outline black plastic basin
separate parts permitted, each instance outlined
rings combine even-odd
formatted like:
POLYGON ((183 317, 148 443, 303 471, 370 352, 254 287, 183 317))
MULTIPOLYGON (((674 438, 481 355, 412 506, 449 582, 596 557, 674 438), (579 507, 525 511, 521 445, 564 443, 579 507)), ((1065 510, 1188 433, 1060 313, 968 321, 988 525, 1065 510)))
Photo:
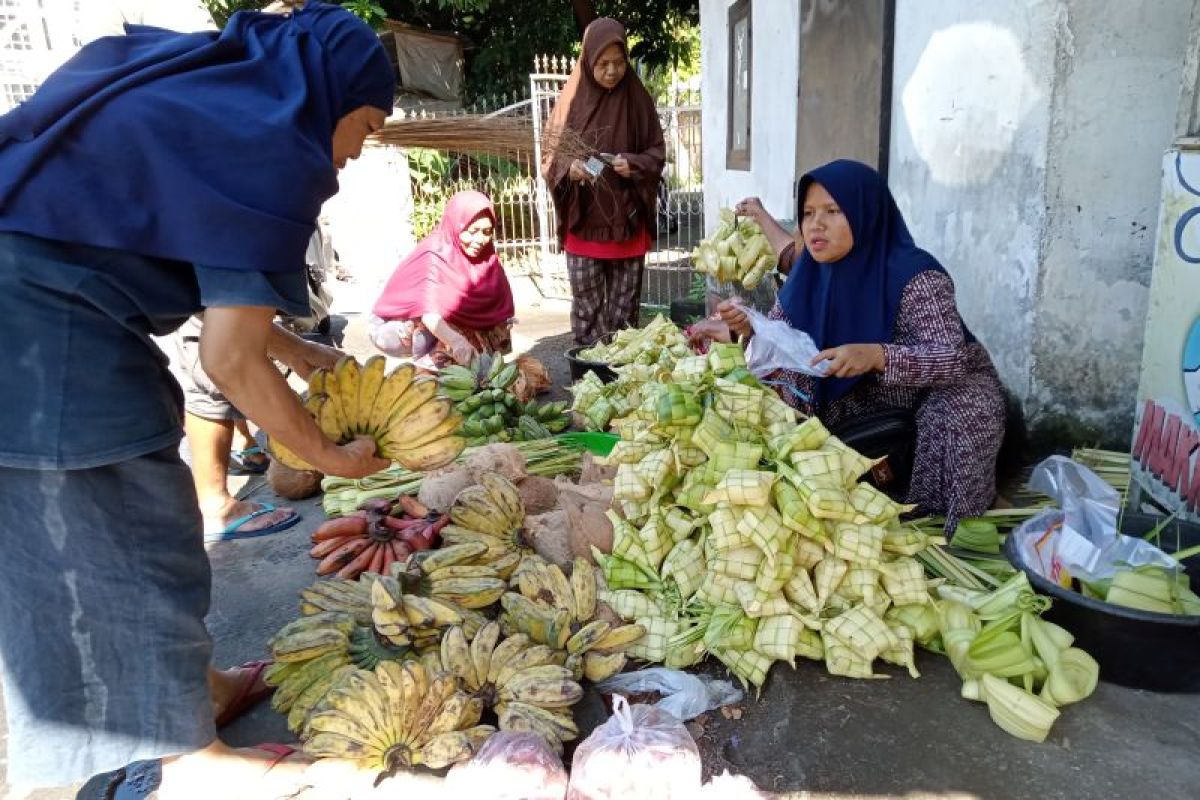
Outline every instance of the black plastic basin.
POLYGON ((607 363, 591 361, 578 357, 581 350, 588 349, 584 346, 576 346, 566 351, 566 356, 569 366, 572 382, 582 379, 587 372, 592 371, 604 383, 609 383, 617 380, 617 374, 607 363))
MULTIPOLYGON (((1122 607, 1091 599, 1050 582, 1025 565, 1017 553, 1014 537, 1008 536, 1004 552, 1012 564, 1025 571, 1035 591, 1053 597, 1053 606, 1044 616, 1065 628, 1075 636, 1075 645, 1089 652, 1099 663, 1101 680, 1131 687, 1163 692, 1200 692, 1200 616, 1167 615, 1122 607)), ((1172 520, 1164 529, 1160 546, 1170 552, 1200 544, 1200 525, 1172 520)), ((1161 517, 1126 512, 1122 521, 1123 532, 1132 536, 1143 536, 1161 522, 1161 517)), ((1193 590, 1200 590, 1200 555, 1183 561, 1193 590)))

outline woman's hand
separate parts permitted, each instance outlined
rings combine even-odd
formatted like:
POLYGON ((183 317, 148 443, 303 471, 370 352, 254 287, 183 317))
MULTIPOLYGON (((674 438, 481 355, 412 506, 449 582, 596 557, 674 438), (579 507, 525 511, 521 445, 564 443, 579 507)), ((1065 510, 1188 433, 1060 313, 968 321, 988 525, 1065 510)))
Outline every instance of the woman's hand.
POLYGON ((824 361, 829 360, 826 377, 847 378, 856 377, 871 372, 883 372, 886 362, 885 350, 882 344, 849 344, 821 351, 809 363, 814 367, 824 361))
POLYGON ((473 346, 463 337, 459 337, 459 340, 448 343, 449 350, 456 363, 465 366, 469 366, 477 354, 473 346))
POLYGON ((723 320, 708 318, 700 321, 689 327, 686 331, 689 343, 694 348, 703 351, 712 342, 728 343, 732 341, 729 327, 723 320))
POLYGON ((734 210, 737 215, 749 217, 757 222, 767 213, 758 197, 748 197, 737 203, 734 210))
POLYGON ((584 182, 589 181, 591 176, 586 169, 583 162, 576 158, 571 164, 569 170, 569 179, 576 182, 584 182))
POLYGON ((611 161, 611 165, 616 173, 623 178, 628 178, 632 177, 633 171, 632 165, 624 155, 618 155, 611 161))
POLYGON ((728 329, 740 338, 745 339, 753 335, 753 331, 748 316, 743 308, 733 300, 721 301, 717 308, 722 322, 726 325, 728 329))

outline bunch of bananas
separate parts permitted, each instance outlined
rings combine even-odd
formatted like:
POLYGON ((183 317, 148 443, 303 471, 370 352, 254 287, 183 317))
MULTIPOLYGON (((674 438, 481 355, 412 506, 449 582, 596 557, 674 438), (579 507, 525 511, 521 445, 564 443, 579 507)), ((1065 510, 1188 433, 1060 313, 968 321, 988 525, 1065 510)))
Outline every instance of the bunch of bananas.
POLYGON ((465 417, 461 432, 470 446, 501 442, 547 439, 566 429, 570 422, 566 401, 539 405, 534 399, 523 403, 509 390, 519 374, 515 364, 505 365, 500 357, 489 360, 481 360, 469 367, 454 365, 443 369, 438 377, 441 393, 456 402, 456 410, 465 417))
POLYGON ((577 679, 602 680, 619 672, 626 664, 625 649, 640 640, 647 633, 643 626, 635 624, 615 626, 602 619, 596 619, 598 570, 584 557, 575 558, 569 579, 559 567, 536 555, 524 559, 512 579, 520 593, 508 592, 501 599, 504 612, 500 619, 503 630, 509 635, 524 634, 534 641, 567 653, 564 664, 577 679))
POLYGON ((410 646, 421 650, 438 645, 444 628, 452 625, 463 625, 475 631, 486 619, 476 610, 494 604, 505 591, 506 581, 502 574, 510 574, 519 556, 513 555, 506 564, 469 564, 487 550, 483 544, 474 543, 447 547, 430 552, 423 558, 412 557, 402 563, 394 563, 390 575, 370 578, 371 621, 375 632, 396 646, 410 646))
POLYGON ((494 708, 501 730, 527 731, 539 734, 558 752, 562 753, 562 743, 576 738, 579 733, 569 708, 582 698, 583 690, 564 663, 567 653, 532 642, 528 636, 519 633, 502 638, 500 624, 490 621, 471 638, 459 625, 448 628, 441 642, 440 659, 443 668, 455 675, 467 690, 486 707, 494 708))
POLYGON ((477 558, 477 563, 490 563, 503 560, 517 554, 517 561, 527 552, 521 534, 525 519, 525 512, 523 502, 515 486, 498 472, 484 472, 479 477, 479 483, 463 489, 456 497, 448 513, 452 522, 441 530, 444 545, 469 544, 483 544, 485 549, 477 558))
POLYGON ((470 758, 495 730, 493 726, 479 724, 483 703, 458 689, 457 679, 449 673, 431 673, 419 662, 383 662, 372 672, 350 668, 338 676, 308 719, 304 751, 313 756, 356 760, 362 768, 381 771, 376 783, 401 769, 421 765, 436 769, 470 758))
MULTIPOLYGON (((374 437, 380 456, 401 463, 406 469, 426 471, 446 465, 455 459, 466 445, 466 439, 458 434, 463 420, 449 399, 437 396, 438 382, 430 377, 418 377, 413 365, 403 365, 386 374, 384 356, 372 356, 363 366, 349 356, 341 358, 331 372, 319 368, 310 375, 305 405, 326 437, 338 443, 347 443, 359 434, 374 437)), ((280 442, 271 442, 273 456, 286 466, 300 470, 312 470, 311 466, 280 442)))

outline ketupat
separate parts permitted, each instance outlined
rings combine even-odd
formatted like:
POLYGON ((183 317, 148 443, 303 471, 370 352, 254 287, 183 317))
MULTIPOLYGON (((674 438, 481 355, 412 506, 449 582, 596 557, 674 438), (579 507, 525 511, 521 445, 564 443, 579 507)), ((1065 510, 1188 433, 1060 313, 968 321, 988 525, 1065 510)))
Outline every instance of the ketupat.
POLYGON ((720 213, 720 223, 711 236, 701 241, 692 252, 693 269, 725 282, 738 281, 747 289, 753 289, 770 273, 777 263, 777 256, 757 222, 747 217, 736 219, 731 209, 721 208, 720 213))

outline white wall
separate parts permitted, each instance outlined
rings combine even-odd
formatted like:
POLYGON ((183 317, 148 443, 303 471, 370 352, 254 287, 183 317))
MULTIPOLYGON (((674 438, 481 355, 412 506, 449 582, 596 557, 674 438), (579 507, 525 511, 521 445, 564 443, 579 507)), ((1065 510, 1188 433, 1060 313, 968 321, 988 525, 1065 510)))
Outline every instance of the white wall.
POLYGON ((751 170, 727 170, 725 166, 727 143, 726 101, 728 90, 728 34, 727 17, 730 0, 700 0, 701 26, 703 115, 702 120, 706 233, 716 228, 718 208, 729 207, 746 196, 760 196, 766 209, 778 218, 794 219, 796 107, 798 69, 799 3, 794 0, 756 0, 752 4, 751 170))
POLYGON ((951 4, 897 0, 895 38, 890 184, 918 242, 939 258, 955 278, 963 317, 992 353, 1006 385, 1024 400, 1034 426, 1057 436, 1125 438, 1132 418, 1153 245, 1162 152, 1171 144, 1187 31, 1194 0, 1158 0, 1151 4, 1129 4, 1112 0, 1032 0, 1026 4, 960 0, 951 4))

